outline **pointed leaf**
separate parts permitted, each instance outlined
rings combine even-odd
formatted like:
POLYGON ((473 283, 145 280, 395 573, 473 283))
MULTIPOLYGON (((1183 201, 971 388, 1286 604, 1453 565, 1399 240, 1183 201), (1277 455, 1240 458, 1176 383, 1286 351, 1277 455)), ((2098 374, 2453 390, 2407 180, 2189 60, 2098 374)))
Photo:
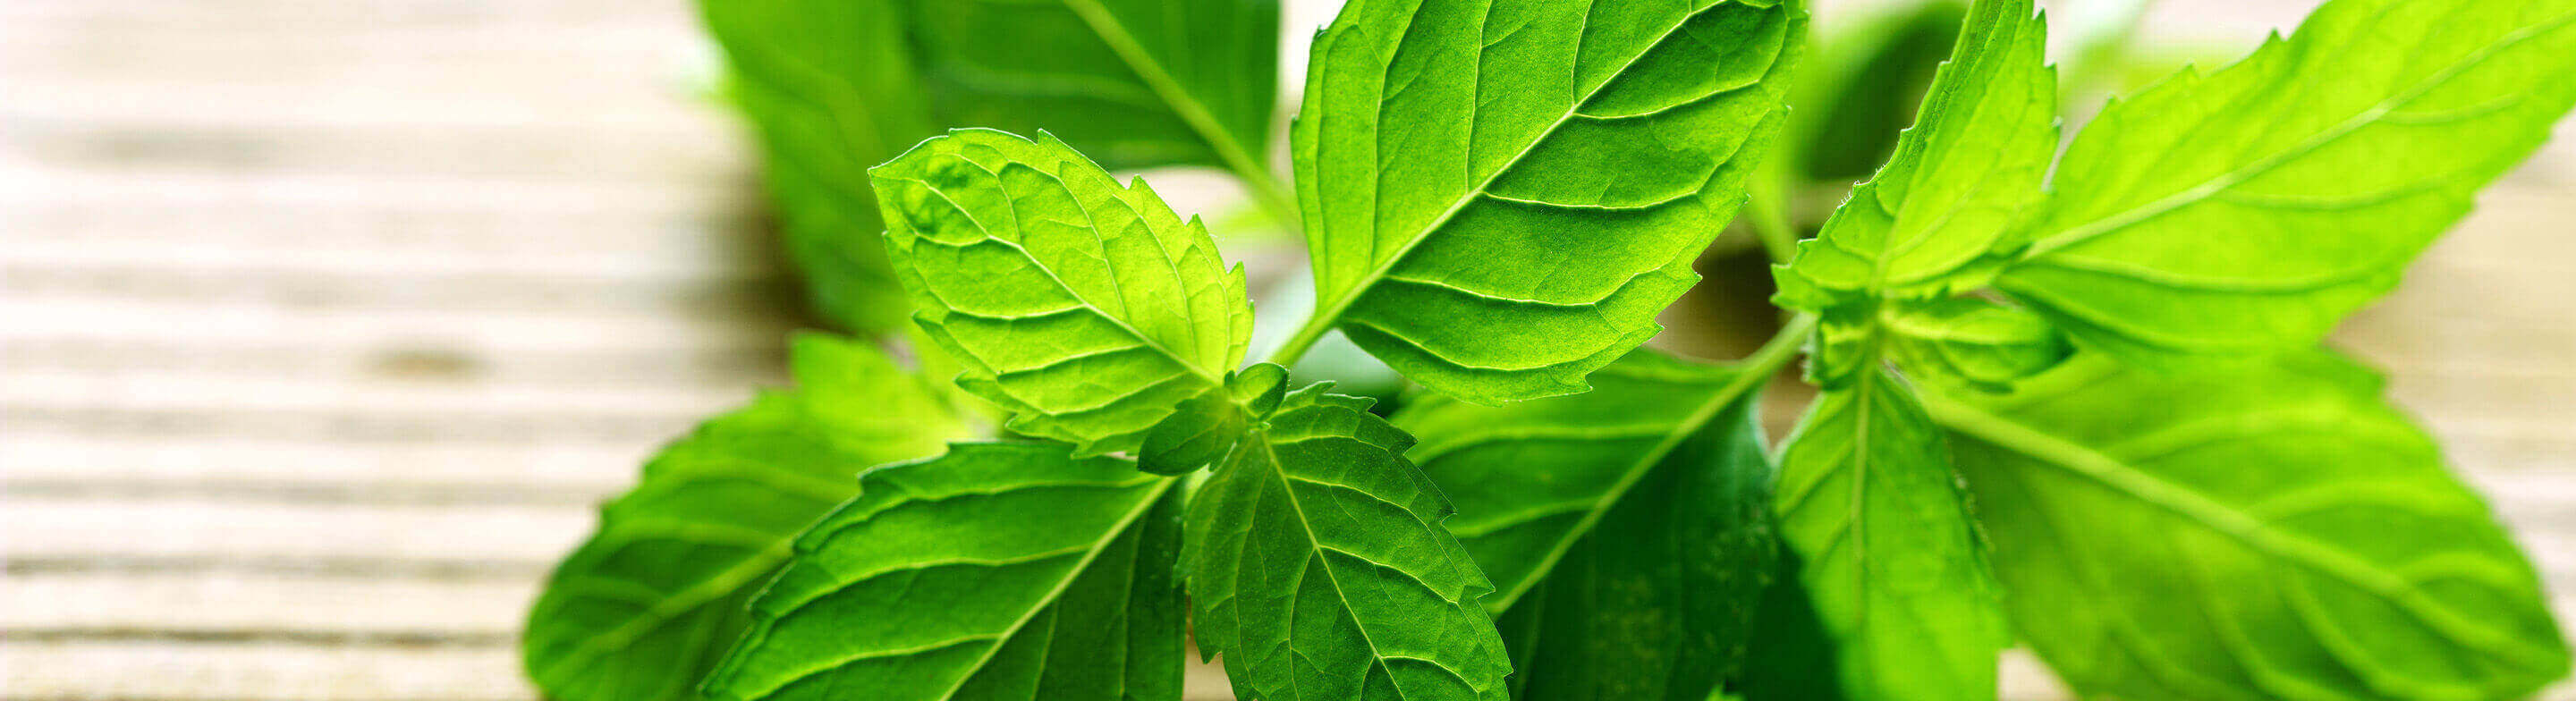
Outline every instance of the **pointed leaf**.
POLYGON ((2533 570, 2482 501, 2447 472, 2432 440, 2382 400, 2380 380, 2367 370, 2325 352, 2287 354, 2265 362, 2173 374, 2125 369, 2095 354, 2027 382, 2011 395, 1935 398, 1929 405, 1957 437, 1958 455, 1994 541, 1994 561, 2022 636, 2080 693, 2122 699, 2519 699, 2569 672, 2569 652, 2533 570))
POLYGON ((1594 374, 1591 393, 1488 408, 1437 397, 1409 407, 1395 418, 1400 427, 1435 439, 1409 451, 1461 510, 1448 524, 1501 591, 1484 602, 1496 613, 1514 664, 1514 698, 1703 701, 1739 664, 1775 550, 1767 514, 1771 473, 1749 391, 1765 378, 1640 350, 1594 374))
POLYGON ((2187 72, 2105 110, 2073 143, 2057 170, 2045 218, 2033 227, 2030 257, 2000 278, 2001 288, 2058 317, 2081 341, 2140 360, 2173 353, 2293 350, 2310 347, 2342 318, 2392 288, 2406 263, 2468 211, 2473 193, 2530 155, 2576 99, 2576 0, 2334 0, 2321 6, 2291 39, 2271 41, 2245 61, 2206 76, 2187 72))
POLYGON ((641 485, 603 508, 600 530, 555 571, 530 616, 524 650, 528 672, 548 697, 568 701, 642 701, 694 699, 697 683, 746 623, 742 607, 753 591, 786 560, 793 537, 858 488, 855 475, 869 466, 936 453, 941 442, 964 432, 946 412, 941 396, 872 347, 822 336, 804 336, 795 342, 796 391, 763 393, 749 407, 714 418, 648 462, 641 485))
POLYGON ((1783 449, 1777 503, 1782 539, 1801 561, 1804 586, 1839 653, 1840 686, 1854 698, 1895 701, 1996 699, 1997 656, 2007 637, 1983 550, 1942 441, 1912 391, 1882 369, 1868 369, 1847 386, 1828 389, 1801 422, 1783 449))
POLYGON ((1243 442, 1197 493, 1189 507, 1183 562, 1194 607, 1195 638, 1204 654, 1222 657, 1236 693, 1243 701, 1502 701, 1509 664, 1491 619, 1477 600, 1492 587, 1441 522, 1452 510, 1437 488, 1401 455, 1412 439, 1366 411, 1368 400, 1327 394, 1322 384, 1288 394, 1264 426, 1243 442))
POLYGON ((1775 0, 1422 3, 1393 0, 1358 0, 1315 40, 1304 109, 1291 137, 1322 319, 1407 376, 1444 393, 1487 404, 1580 392, 1584 376, 1623 355, 1659 330, 1653 318, 1698 279, 1690 265, 1742 203, 1743 183, 1779 127, 1787 73, 1803 40, 1804 11, 1775 0))
POLYGON ((1124 459, 1070 457, 1065 446, 1046 443, 967 443, 940 458, 874 469, 862 479, 860 494, 796 541, 796 559, 752 604, 753 627, 708 680, 709 697, 721 701, 867 698, 894 701, 1041 699, 1052 701, 1178 701, 1184 659, 1182 602, 1172 575, 1178 546, 1178 480, 1139 472, 1124 459))
POLYGON ((1022 433, 1073 442, 1083 454, 1130 450, 1182 400, 1222 387, 1222 377, 1242 362, 1252 321, 1241 269, 1227 270, 1206 230, 1194 219, 1184 223, 1141 179, 1123 188, 1104 170, 1049 135, 1032 141, 994 130, 961 130, 929 141, 873 171, 889 224, 887 243, 926 332, 965 367, 957 382, 972 393, 1017 414, 1008 426, 1022 433))
POLYGON ((1815 312, 1858 299, 1936 297, 1985 284, 1970 267, 2011 244, 2004 239, 2022 210, 2041 199, 2041 186, 2057 144, 2055 74, 2044 62, 2045 28, 2027 0, 1990 0, 1974 4, 1950 59, 1938 70, 1915 127, 1904 132, 1890 161, 1829 219, 1816 239, 1801 243, 1795 260, 1777 272, 1783 305, 1815 312))
POLYGON ((829 319, 858 331, 898 329, 909 312, 878 235, 883 229, 866 170, 950 125, 996 127, 1030 133, 1045 127, 1120 169, 1177 164, 1221 165, 1265 178, 1275 99, 1278 7, 1275 0, 1194 0, 1185 4, 1144 0, 1049 0, 1021 3, 902 0, 699 0, 703 15, 733 69, 730 90, 760 136, 768 188, 779 206, 784 238, 817 306, 829 319))

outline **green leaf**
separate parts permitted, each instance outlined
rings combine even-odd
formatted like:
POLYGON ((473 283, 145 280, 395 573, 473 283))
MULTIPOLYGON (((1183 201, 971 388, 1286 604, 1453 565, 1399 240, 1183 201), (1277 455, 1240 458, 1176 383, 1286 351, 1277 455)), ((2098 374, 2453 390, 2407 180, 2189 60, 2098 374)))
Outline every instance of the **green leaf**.
POLYGON ((1754 619, 1755 634, 1740 674, 1728 687, 1743 701, 1831 701, 1850 698, 1842 690, 1836 648, 1802 582, 1803 565, 1793 552, 1782 552, 1754 619))
POLYGON ((1207 232, 1195 218, 1185 223, 1140 179, 1123 188, 1105 170, 1043 132, 1037 142, 991 130, 959 130, 927 142, 873 171, 889 225, 886 242, 927 333, 965 367, 957 382, 970 392, 1015 413, 1011 430, 1074 443, 1082 455, 1130 450, 1181 401, 1222 387, 1222 377, 1243 360, 1253 319, 1240 266, 1228 272, 1207 232))
POLYGON ((1439 491, 1402 453, 1413 439, 1366 411, 1369 400, 1326 394, 1326 385, 1313 385, 1284 397, 1275 413, 1238 447, 1199 490, 1189 507, 1182 560, 1194 606, 1195 639, 1205 655, 1222 656, 1237 696, 1247 701, 1505 700, 1509 664, 1491 619, 1478 601, 1492 587, 1440 521, 1453 512, 1439 491))
POLYGON ((1740 663, 1775 551, 1768 515, 1770 467, 1754 417, 1752 391, 1768 376, 1680 361, 1642 348, 1593 375, 1593 392, 1490 408, 1437 397, 1406 408, 1394 422, 1410 432, 1434 438, 1408 452, 1454 501, 1462 514, 1448 525, 1502 592, 1483 601, 1495 613, 1514 661, 1513 696, 1523 699, 1617 699, 1703 701, 1740 663))
POLYGON ((2474 193, 2532 153, 2576 98, 2576 0, 2334 0, 2319 8, 2290 40, 2272 40, 2245 61, 2205 77, 2188 71, 2105 111, 2073 143, 2056 171, 2046 214, 2032 229, 2029 257, 2002 276, 2000 287, 2058 318, 2080 341, 2140 360, 2170 354, 2294 350, 2310 347, 2343 317, 2392 288, 2407 262, 2468 211, 2474 193))
POLYGON ((2447 472, 2434 442, 2381 399, 2381 382, 2370 371, 2327 353, 2305 351, 2254 363, 2172 374, 2128 369, 2093 354, 2023 384, 2013 395, 1936 398, 1928 404, 1957 437, 1958 460, 1978 498, 2019 632, 2074 688, 2091 696, 2148 699, 2519 699, 2569 671, 2569 653, 2533 571, 2481 500, 2447 472))
POLYGON ((547 697, 567 701, 651 701, 695 698, 696 683, 746 623, 741 608, 754 589, 787 559, 790 539, 856 490, 855 475, 869 466, 936 453, 941 442, 963 432, 939 394, 869 346, 816 335, 796 339, 794 365, 801 387, 791 392, 763 392, 750 406, 712 419, 647 463, 640 486, 602 508, 601 529, 556 569, 529 617, 524 647, 526 669, 547 697))
POLYGON ((1791 436, 1782 452, 1777 504, 1783 540, 1802 562, 1803 585, 1825 627, 1836 642, 1842 688, 1855 698, 1898 701, 1996 698, 1997 653, 2007 641, 1996 588, 1986 567, 1985 554, 1941 439, 1912 391, 1882 368, 1863 371, 1847 386, 1827 389, 1791 436))
POLYGON ((1486 404, 1581 392, 1584 378, 1657 333, 1654 317, 1698 279, 1690 265, 1742 203, 1744 182, 1780 125, 1787 73, 1799 50, 1806 19, 1794 2, 1604 0, 1588 3, 1353 1, 1315 41, 1304 108, 1291 137, 1318 294, 1317 331, 1290 343, 1291 356, 1333 326, 1407 376, 1442 393, 1486 404))
POLYGON ((1134 0, 1040 0, 1035 2, 890 0, 699 0, 706 22, 728 56, 734 94, 760 135, 769 189, 779 205, 786 241, 816 304, 828 318, 857 331, 898 329, 908 309, 876 233, 883 229, 866 170, 949 125, 998 127, 1030 134, 1043 126, 1118 168, 1197 164, 1231 167, 1258 192, 1276 188, 1266 161, 1274 112, 1279 11, 1275 0, 1197 0, 1181 3, 1134 0))
POLYGON ((2039 314, 2025 309, 1973 298, 1949 298, 1928 303, 1899 305, 1880 318, 1887 331, 1889 355, 1919 380, 1996 390, 2063 362, 2072 351, 2064 334, 2039 314))
POLYGON ((1043 129, 1059 135, 1111 167, 1124 169, 1176 164, 1216 164, 1265 178, 1276 94, 1280 10, 1277 0, 906 0, 917 29, 922 82, 944 124, 1030 133, 1043 129))
POLYGON ((898 329, 908 308, 875 234, 882 228, 866 174, 868 168, 934 132, 924 96, 919 90, 896 0, 701 0, 700 8, 711 33, 724 48, 731 73, 730 92, 755 127, 760 141, 769 192, 780 210, 782 234, 818 311, 834 322, 856 331, 874 332, 898 329))
POLYGON ((877 468, 864 475, 858 496, 796 540, 796 560, 751 604, 753 627, 708 680, 708 697, 722 701, 856 698, 908 701, 1031 699, 1054 701, 1178 701, 1184 661, 1183 603, 1172 575, 1179 538, 1178 480, 1141 473, 1127 460, 1070 457, 1061 443, 962 443, 937 459, 877 468))
POLYGON ((1827 221, 1818 237, 1800 244, 1794 262, 1776 269, 1782 305, 1814 312, 1856 300, 1936 297, 1985 285, 1977 270, 1989 271, 2000 262, 1993 254, 2014 245, 2005 238, 2024 209, 2037 201, 2058 139, 2054 71, 2044 64, 2045 25, 2026 0, 1985 0, 1973 5, 1950 60, 1938 70, 1915 127, 1904 132, 1889 162, 1827 221))

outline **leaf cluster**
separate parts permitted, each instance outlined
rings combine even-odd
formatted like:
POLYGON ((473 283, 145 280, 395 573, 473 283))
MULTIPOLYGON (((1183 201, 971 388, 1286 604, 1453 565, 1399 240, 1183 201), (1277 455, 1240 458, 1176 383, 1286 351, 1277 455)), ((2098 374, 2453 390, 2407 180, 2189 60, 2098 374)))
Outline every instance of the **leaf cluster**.
POLYGON ((530 622, 528 669, 552 698, 1176 700, 1192 642, 1246 700, 1994 699, 1998 652, 2024 641, 2084 695, 2160 699, 2505 699, 2565 675, 2570 656, 2528 561, 2367 370, 2318 345, 2338 320, 2391 288, 2404 266, 2575 106, 2576 0, 2329 0, 2297 31, 2223 70, 2181 74, 2112 104, 2061 149, 2062 88, 2031 0, 1980 0, 1895 24, 1879 65, 1919 64, 1926 27, 1958 27, 1945 58, 1921 77, 1841 72, 1832 85, 1922 83, 1911 126, 1808 241, 1776 240, 1775 300, 1793 319, 1756 353, 1714 364, 1643 348, 1663 310, 1699 279, 1692 264, 1765 183, 1766 155, 1812 153, 1848 119, 1788 125, 1808 18, 1797 0, 1352 2, 1318 35, 1284 164, 1268 157, 1277 7, 1269 2, 704 0, 766 145, 792 234, 818 250, 883 252, 848 271, 807 263, 825 299, 855 299, 851 324, 908 311, 921 372, 903 370, 867 341, 800 340, 795 391, 770 393, 668 448, 550 583, 530 622), (1202 224, 1111 169, 1173 164, 1224 166, 1305 232, 1316 294, 1281 347, 1254 354, 1251 286, 1202 224), (1421 387, 1391 415, 1292 369, 1328 335, 1341 335, 1421 387), (1820 393, 1779 448, 1767 447, 1755 398, 1799 357, 1820 393))

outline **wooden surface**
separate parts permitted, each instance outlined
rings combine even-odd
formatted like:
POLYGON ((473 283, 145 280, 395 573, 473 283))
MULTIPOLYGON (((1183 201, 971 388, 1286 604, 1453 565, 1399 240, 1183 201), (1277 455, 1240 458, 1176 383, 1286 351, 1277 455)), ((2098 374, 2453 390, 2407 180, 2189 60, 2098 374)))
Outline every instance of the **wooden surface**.
MULTIPOLYGON (((475 700, 530 698, 516 667, 515 631, 538 576, 590 528, 592 503, 623 488, 654 446, 776 377, 791 290, 767 250, 742 140, 720 112, 695 95, 708 62, 683 0, 6 0, 0 9, 0 495, 0 700, 475 700)), ((2576 214, 2576 150, 2563 144, 2485 199, 2483 212, 2421 263, 2405 291, 2352 325, 2343 340, 2394 373, 2396 396, 2431 425, 2542 561, 2567 613, 2576 584, 2576 214)), ((2044 677, 2021 658, 2010 663, 2015 697, 2050 697, 2044 677)), ((2249 21, 2295 18, 2304 2, 2271 2, 2249 21)), ((2158 21, 2206 21, 2185 2, 2158 21)), ((1306 2, 1295 16, 1320 20, 1330 7, 1306 2)))

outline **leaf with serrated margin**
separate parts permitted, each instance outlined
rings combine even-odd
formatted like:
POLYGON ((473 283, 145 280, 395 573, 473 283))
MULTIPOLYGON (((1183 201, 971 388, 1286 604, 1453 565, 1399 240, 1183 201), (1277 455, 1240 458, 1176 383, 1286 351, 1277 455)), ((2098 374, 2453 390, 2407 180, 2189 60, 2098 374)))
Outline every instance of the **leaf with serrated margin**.
POLYGON ((2168 374, 2124 368, 2097 353, 2025 382, 2011 395, 1934 397, 1927 404, 1956 438, 1957 454, 1994 544, 1994 567, 2009 590, 2014 624, 2022 636, 2080 693, 2105 697, 2145 699, 2519 699, 2569 671, 2569 653, 2533 570, 2483 501, 2448 473, 2433 441, 2385 402, 2377 375, 2332 353, 2311 350, 2254 362, 2168 374))
POLYGON ((1111 457, 1073 458, 1061 443, 959 443, 941 458, 871 469, 861 480, 859 495, 797 539, 795 560, 751 603, 752 628, 707 680, 708 697, 721 701, 838 700, 924 701, 1030 699, 1053 701, 1178 701, 1181 690, 1184 609, 1173 571, 1179 544, 1179 481, 1137 471, 1131 462, 1111 457))
POLYGON ((1275 0, 1043 0, 1032 2, 925 0, 700 0, 703 18, 725 51, 733 78, 728 87, 760 136, 769 190, 779 206, 784 238, 817 307, 828 319, 857 331, 898 329, 909 311, 877 235, 883 229, 866 171, 948 125, 993 127, 1030 132, 1044 126, 1117 168, 1217 164, 1268 181, 1268 144, 1274 112, 1279 11, 1275 0))
POLYGON ((1503 701, 1509 663, 1490 617, 1477 600, 1493 588, 1442 522, 1453 510, 1430 480, 1401 455, 1413 439, 1367 411, 1370 400, 1329 394, 1321 383, 1289 394, 1265 423, 1237 447, 1191 500, 1182 561, 1194 607, 1195 638, 1204 654, 1222 657, 1237 696, 1247 701, 1503 701))
POLYGON ((525 667, 547 697, 567 701, 666 701, 693 698, 698 681, 745 625, 742 606, 759 584, 785 562, 794 536, 856 490, 856 474, 871 466, 935 453, 942 442, 965 432, 933 386, 905 372, 872 346, 809 334, 793 344, 797 390, 762 393, 750 406, 712 419, 647 463, 640 486, 603 507, 600 530, 556 569, 530 615, 524 645, 525 667))
POLYGON ((1253 319, 1240 266, 1227 271, 1210 236, 1196 218, 1183 222, 1141 179, 1123 187, 1103 169, 1044 132, 1035 142, 1002 132, 972 128, 932 139, 873 171, 889 227, 886 237, 896 268, 918 309, 915 320, 966 369, 957 379, 963 388, 1016 414, 1008 427, 1022 433, 1072 442, 1085 455, 1136 449, 1150 429, 1185 399, 1222 388, 1222 378, 1244 358, 1253 319))
POLYGON ((2533 153, 2576 97, 2576 0, 2331 0, 2318 9, 2290 40, 2273 39, 2243 62, 2206 76, 2188 71, 2107 109, 2076 138, 2057 169, 2045 215, 2031 229, 2029 254, 1998 281, 2002 289, 2053 315, 2081 341, 2141 362, 2177 354, 2294 350, 2310 347, 2343 317, 2393 288, 2405 264, 2468 211, 2475 192, 2533 153))
POLYGON ((1209 164, 1266 173, 1275 111, 1280 10, 1275 0, 905 0, 916 28, 922 86, 945 123, 1027 133, 1043 129, 1060 136, 1114 169, 1179 164, 1209 164))
POLYGON ((1515 668, 1514 698, 1704 701, 1740 664, 1775 551, 1767 513, 1771 470, 1753 414, 1753 390, 1765 379, 1724 367, 1685 362, 1643 348, 1593 374, 1593 392, 1489 408, 1434 396, 1397 414, 1395 425, 1431 439, 1408 452, 1462 513, 1447 524, 1500 590, 1483 601, 1496 615, 1515 668))
POLYGON ((876 234, 883 229, 865 171, 935 131, 916 77, 897 0, 699 0, 703 19, 725 52, 732 79, 727 88, 759 136, 768 190, 780 209, 781 234, 819 313, 853 331, 876 332, 900 328, 908 309, 876 234))
POLYGON ((1581 392, 1585 377, 1656 334, 1655 316, 1698 280, 1691 263, 1730 220, 1743 199, 1743 183, 1779 128, 1788 71, 1801 47, 1806 18, 1795 2, 1608 0, 1582 2, 1354 0, 1315 41, 1304 109, 1292 133, 1293 156, 1323 319, 1406 376, 1443 393, 1486 404, 1581 392))
POLYGON ((1985 285, 1979 270, 1990 274, 2018 216, 2037 200, 2058 140, 2054 70, 2044 64, 2045 24, 2027 0, 1985 0, 1972 5, 1950 60, 1938 69, 1915 126, 1900 135, 1895 153, 1871 181, 1858 187, 1812 240, 1801 242, 1793 262, 1775 268, 1781 305, 1810 311, 1877 298, 1932 298, 1985 285))
POLYGON ((1988 700, 1996 698, 1998 652, 2008 642, 1994 582, 1986 567, 1984 551, 1941 438, 1912 391, 1884 369, 1871 366, 1845 386, 1828 388, 1790 436, 1781 456, 1776 505, 1783 542, 1801 559, 1803 585, 1837 650, 1842 688, 1853 697, 1877 701, 1988 700))

